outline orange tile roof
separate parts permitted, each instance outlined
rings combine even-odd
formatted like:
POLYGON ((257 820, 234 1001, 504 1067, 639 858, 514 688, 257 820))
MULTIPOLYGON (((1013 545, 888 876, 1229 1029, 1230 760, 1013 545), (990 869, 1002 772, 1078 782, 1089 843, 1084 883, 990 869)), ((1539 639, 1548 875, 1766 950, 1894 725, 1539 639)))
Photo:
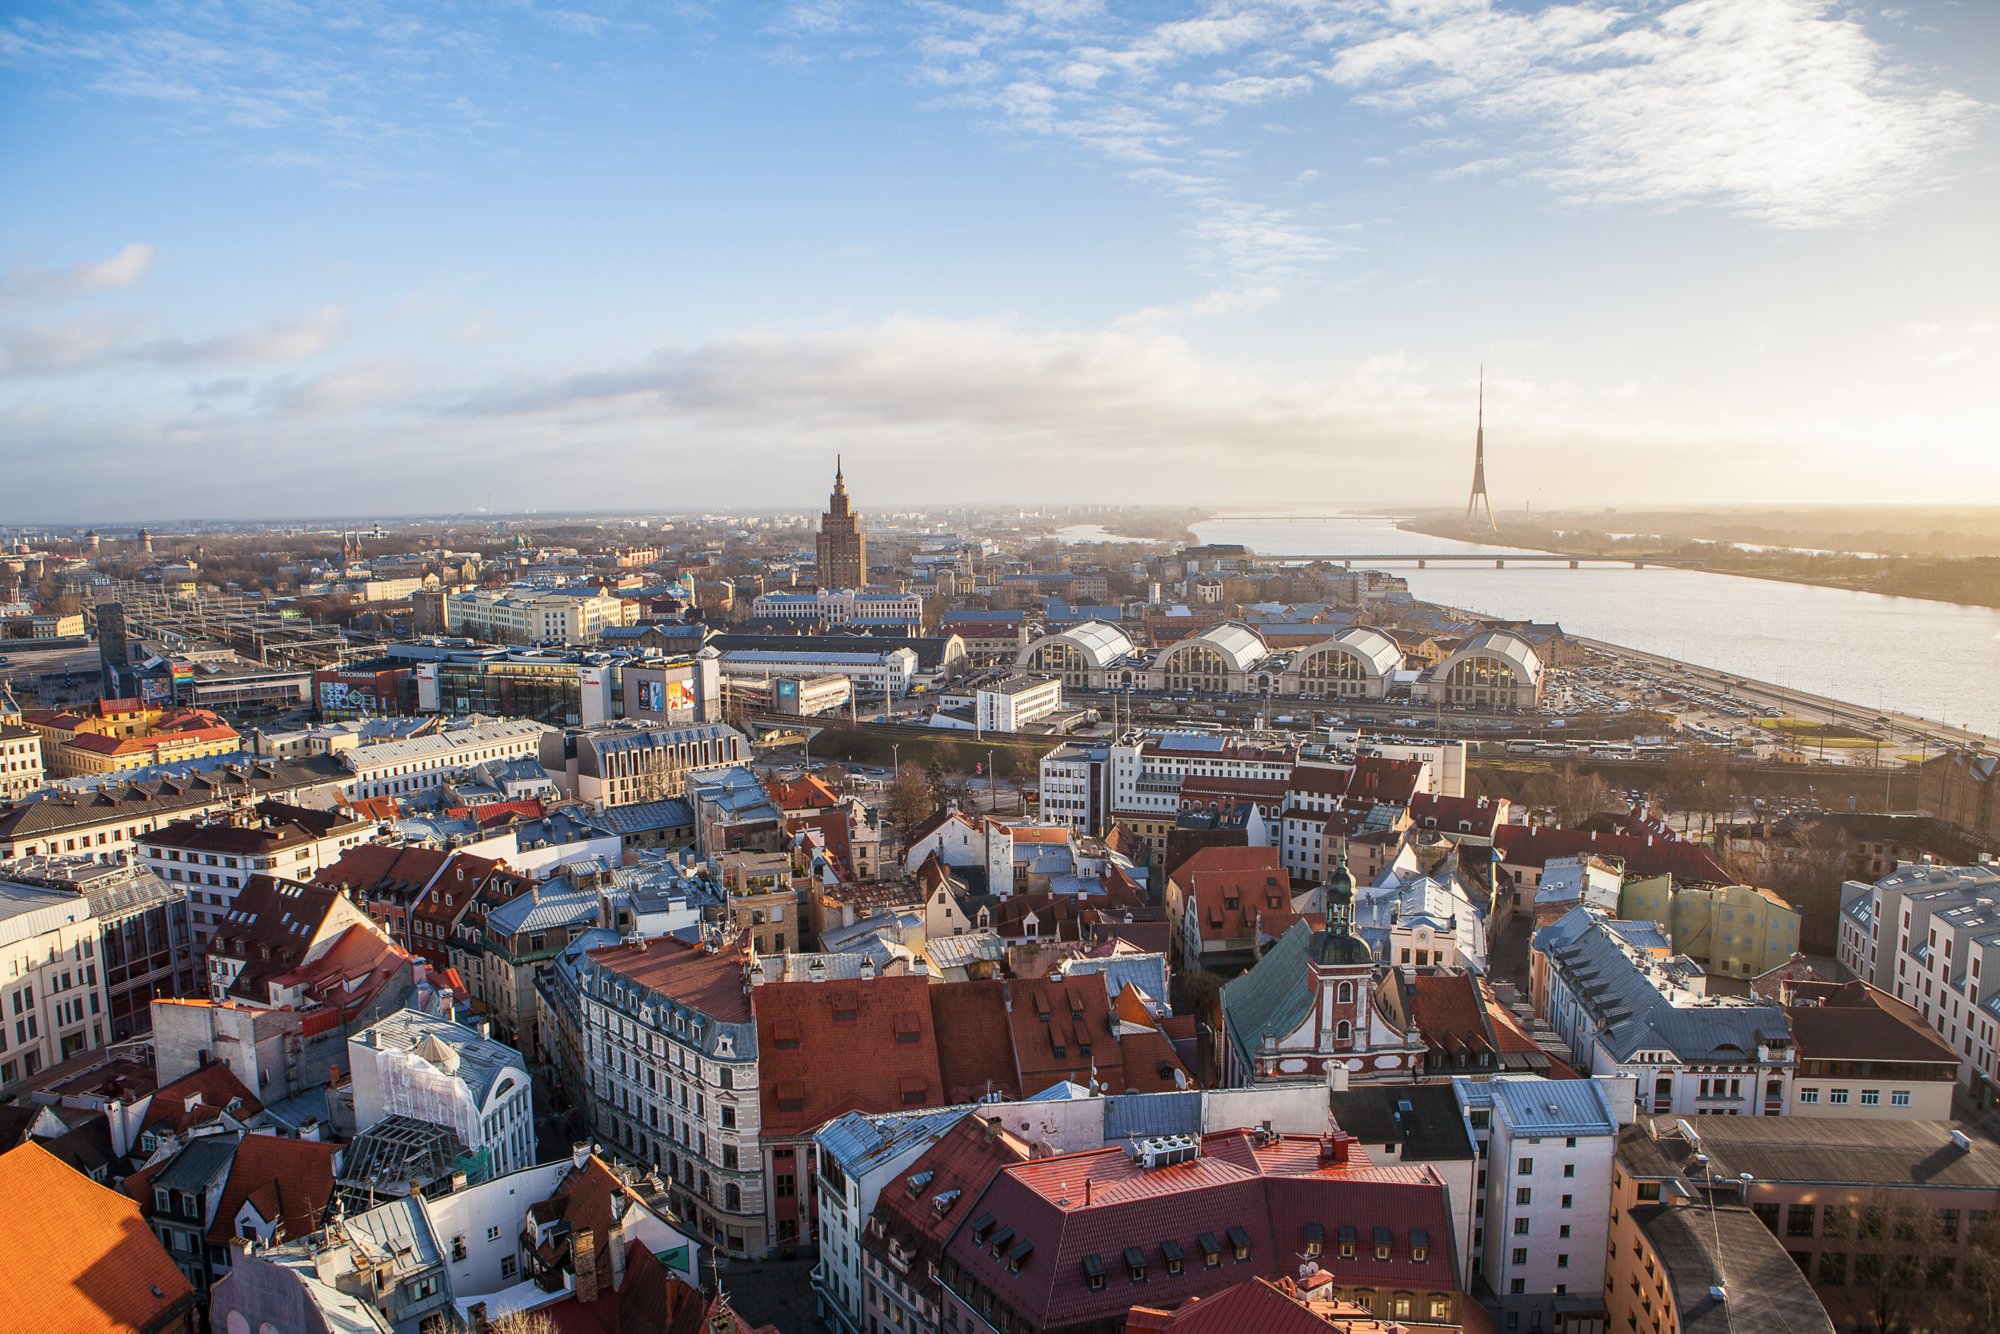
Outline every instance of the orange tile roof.
POLYGON ((17 1328, 68 1334, 130 1330, 158 1326, 177 1309, 193 1306, 193 1288, 142 1219, 137 1203, 88 1179, 33 1143, 0 1156, 0 1240, 0 1291, 6 1292, 8 1323, 17 1328))

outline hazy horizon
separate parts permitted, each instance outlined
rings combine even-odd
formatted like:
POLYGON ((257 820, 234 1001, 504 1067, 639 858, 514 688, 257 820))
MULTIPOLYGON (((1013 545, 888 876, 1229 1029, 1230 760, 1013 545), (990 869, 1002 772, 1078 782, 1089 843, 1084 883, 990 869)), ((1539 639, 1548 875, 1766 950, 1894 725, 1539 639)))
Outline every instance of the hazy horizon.
POLYGON ((1447 0, 1252 0, 1127 8, 1061 0, 910 6, 830 0, 752 6, 534 5, 414 12, 366 2, 313 11, 217 3, 22 5, 0 21, 0 159, 14 204, 0 222, 0 522, 65 524, 467 511, 609 513, 817 507, 843 450, 858 507, 1137 503, 1253 508, 1275 491, 1333 509, 1462 505, 1483 363, 1489 486, 1497 508, 1926 503, 1942 486, 1971 503, 2000 503, 1990 386, 2000 375, 2000 278, 1987 235, 1999 206, 2000 7, 1933 1, 1862 11, 1805 0, 1692 0, 1635 7, 1447 0))

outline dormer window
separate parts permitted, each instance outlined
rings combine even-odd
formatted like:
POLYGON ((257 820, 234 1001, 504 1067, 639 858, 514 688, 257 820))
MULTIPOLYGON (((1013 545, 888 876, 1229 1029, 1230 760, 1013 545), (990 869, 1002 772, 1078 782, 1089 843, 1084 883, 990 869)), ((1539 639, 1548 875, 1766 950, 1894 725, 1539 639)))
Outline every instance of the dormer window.
POLYGON ((1144 1252, 1139 1247, 1128 1247, 1123 1254, 1131 1283, 1142 1283, 1146 1281, 1147 1273, 1147 1264, 1144 1252))
POLYGON ((1316 1258, 1324 1252, 1324 1226, 1318 1222, 1307 1222, 1304 1231, 1304 1254, 1309 1257, 1316 1258))
POLYGON ((1344 1259, 1351 1259, 1355 1257, 1357 1246, 1357 1237, 1356 1230, 1350 1225, 1342 1224, 1338 1230, 1338 1249, 1340 1257, 1344 1259))
POLYGON ((1392 1234, 1389 1228, 1379 1226, 1373 1229, 1374 1253, 1376 1261, 1387 1261, 1390 1257, 1392 1242, 1392 1234))
POLYGON ((1239 1226, 1228 1228, 1227 1237, 1235 1259, 1238 1263, 1248 1261, 1251 1255, 1251 1239, 1246 1230, 1239 1226))
POLYGON ((1083 1259, 1082 1264, 1088 1289, 1093 1292, 1102 1292, 1105 1286, 1105 1267, 1100 1257, 1096 1254, 1086 1254, 1083 1259))
POLYGON ((1184 1254, 1179 1242, 1169 1239, 1161 1242, 1160 1247, 1167 1274, 1171 1276, 1179 1276, 1184 1270, 1184 1254))
POLYGON ((1423 1229, 1412 1229, 1410 1234, 1411 1248, 1411 1258, 1413 1262, 1422 1263, 1428 1261, 1429 1241, 1427 1231, 1423 1229))
POLYGON ((1221 1247, 1216 1235, 1209 1233, 1202 1233, 1198 1238, 1198 1246, 1203 1254, 1205 1268, 1213 1269, 1221 1264, 1221 1247))

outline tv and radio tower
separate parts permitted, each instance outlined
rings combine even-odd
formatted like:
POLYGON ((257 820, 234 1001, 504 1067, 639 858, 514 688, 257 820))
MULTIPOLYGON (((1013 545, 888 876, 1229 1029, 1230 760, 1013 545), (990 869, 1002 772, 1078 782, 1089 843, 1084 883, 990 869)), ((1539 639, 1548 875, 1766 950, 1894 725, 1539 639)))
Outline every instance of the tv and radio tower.
POLYGON ((1475 464, 1470 495, 1464 521, 1470 526, 1478 509, 1483 505, 1486 523, 1491 530, 1497 533, 1497 522, 1494 517, 1485 479, 1484 464, 1483 419, 1483 364, 1480 371, 1478 416, 1475 438, 1475 464))

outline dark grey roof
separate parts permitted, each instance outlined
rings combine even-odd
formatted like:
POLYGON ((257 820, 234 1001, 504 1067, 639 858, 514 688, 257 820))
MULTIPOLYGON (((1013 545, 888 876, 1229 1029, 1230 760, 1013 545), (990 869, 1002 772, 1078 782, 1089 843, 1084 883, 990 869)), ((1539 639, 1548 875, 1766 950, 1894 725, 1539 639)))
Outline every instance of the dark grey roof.
MULTIPOLYGON (((1977 1130, 1968 1134, 1969 1147, 1959 1149, 1951 1140, 1957 1125, 1951 1122, 1781 1117, 1773 1118, 1706 1115, 1688 1118, 1717 1171, 1732 1175, 1748 1171, 1759 1180, 1887 1186, 1955 1187, 1991 1191, 2000 1190, 2000 1145, 1977 1130)), ((1660 1143, 1670 1157, 1686 1153, 1681 1141, 1671 1138, 1660 1143)))
POLYGON ((299 760, 257 761, 251 764, 189 774, 180 778, 155 778, 142 783, 107 785, 85 793, 60 792, 32 801, 0 804, 0 841, 27 838, 119 820, 154 816, 167 817, 217 804, 230 795, 240 796, 246 787, 257 793, 335 786, 353 777, 338 760, 328 756, 314 756, 299 760))
POLYGON ((201 1195, 227 1174, 236 1152, 238 1137, 232 1134, 200 1136, 194 1139, 174 1157, 172 1161, 152 1178, 152 1185, 201 1195))
POLYGON ((1545 953, 1589 1016, 1611 1060, 1623 1062, 1639 1051, 1666 1050, 1685 1063, 1732 1062, 1755 1056, 1761 1042, 1790 1042, 1790 1026, 1781 1007, 1721 997, 1694 1004, 1676 1004, 1660 986, 1690 979, 1701 971, 1685 959, 1661 960, 1634 957, 1621 944, 1618 926, 1581 905, 1535 934, 1533 948, 1545 953))
POLYGON ((1400 1144, 1405 1161, 1471 1160, 1476 1154, 1452 1083, 1405 1085, 1363 1085, 1329 1094, 1329 1109, 1337 1125, 1365 1145, 1400 1144))
POLYGON ((1652 1205, 1634 1207, 1632 1216, 1660 1258, 1672 1290, 1674 1307, 1682 1334, 1736 1334, 1736 1330, 1784 1331, 1788 1334, 1832 1334, 1832 1321, 1796 1263, 1751 1211, 1741 1205, 1698 1202, 1682 1206, 1652 1205))

